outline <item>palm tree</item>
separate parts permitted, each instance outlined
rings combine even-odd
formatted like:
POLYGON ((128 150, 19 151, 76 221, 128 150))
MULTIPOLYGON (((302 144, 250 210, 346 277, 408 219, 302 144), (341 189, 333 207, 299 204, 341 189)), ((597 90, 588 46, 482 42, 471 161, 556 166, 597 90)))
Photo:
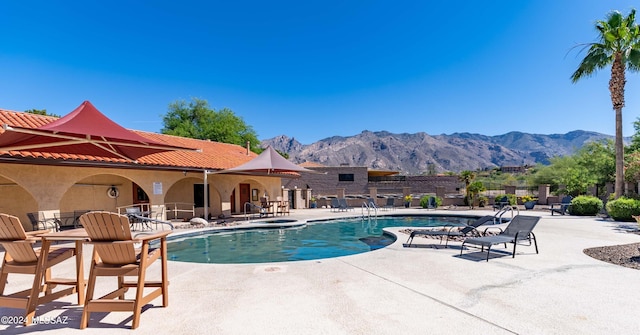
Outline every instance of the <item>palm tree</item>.
POLYGON ((466 195, 467 203, 471 205, 469 197, 470 193, 469 190, 469 186, 476 176, 474 172, 467 170, 465 170, 460 172, 460 174, 458 178, 459 180, 464 182, 465 184, 466 195))
POLYGON ((622 109, 625 105, 624 94, 626 79, 626 69, 637 72, 640 68, 640 30, 635 18, 636 10, 632 9, 628 16, 624 17, 619 11, 613 11, 609 13, 604 21, 597 21, 595 26, 599 33, 598 41, 584 45, 588 50, 587 54, 571 77, 572 82, 575 83, 582 78, 591 76, 598 70, 611 66, 611 77, 609 83, 609 88, 615 116, 615 151, 616 155, 615 194, 616 199, 623 194, 624 180, 624 148, 622 128, 622 109))

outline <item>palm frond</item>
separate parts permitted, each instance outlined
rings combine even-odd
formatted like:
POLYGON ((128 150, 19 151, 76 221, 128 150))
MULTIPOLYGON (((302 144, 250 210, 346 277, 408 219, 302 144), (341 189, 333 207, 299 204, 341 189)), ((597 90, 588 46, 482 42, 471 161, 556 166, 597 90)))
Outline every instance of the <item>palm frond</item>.
POLYGON ((608 48, 603 48, 601 44, 594 43, 585 57, 581 62, 577 70, 572 74, 571 79, 573 83, 575 83, 583 78, 592 76, 595 72, 595 71, 603 68, 609 65, 613 62, 613 58, 611 54, 607 52, 608 48))
POLYGON ((633 72, 637 72, 640 71, 640 45, 636 45, 638 46, 635 48, 631 48, 627 56, 627 62, 628 70, 633 72))

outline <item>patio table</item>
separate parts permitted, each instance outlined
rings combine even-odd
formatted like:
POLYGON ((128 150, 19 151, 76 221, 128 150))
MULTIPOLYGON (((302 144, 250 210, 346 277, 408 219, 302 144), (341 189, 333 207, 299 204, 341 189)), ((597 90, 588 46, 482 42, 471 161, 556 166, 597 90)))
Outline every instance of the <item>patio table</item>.
MULTIPOLYGON (((69 295, 78 293, 78 305, 83 305, 85 298, 85 283, 83 263, 83 243, 90 239, 84 228, 73 229, 38 235, 42 240, 41 254, 39 260, 36 272, 36 277, 45 281, 45 273, 44 268, 50 249, 52 241, 71 241, 75 242, 76 256, 76 278, 52 278, 46 281, 45 284, 62 284, 75 286, 75 288, 69 295)), ((28 310, 35 311, 37 304, 37 299, 33 299, 32 305, 28 306, 28 310)))

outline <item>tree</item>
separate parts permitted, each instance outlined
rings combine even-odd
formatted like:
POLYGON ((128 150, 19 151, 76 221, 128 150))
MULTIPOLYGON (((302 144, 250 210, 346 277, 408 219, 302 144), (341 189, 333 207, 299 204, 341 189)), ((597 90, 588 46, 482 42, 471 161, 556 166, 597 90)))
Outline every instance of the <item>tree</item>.
POLYGON ((637 118, 634 122, 633 124, 635 132, 631 137, 631 141, 630 145, 626 148, 625 147, 625 152, 628 152, 633 153, 639 151, 640 151, 640 118, 637 118))
POLYGON ((552 190, 558 190, 558 185, 562 185, 566 188, 562 191, 572 195, 579 195, 586 194, 589 188, 594 185, 603 186, 607 183, 614 181, 615 169, 615 154, 614 145, 611 140, 605 140, 601 142, 592 142, 588 143, 571 156, 553 157, 549 166, 545 166, 539 165, 535 168, 535 172, 532 176, 532 184, 537 185, 544 184, 548 184, 552 185, 552 190))
POLYGON ((30 109, 23 112, 28 113, 34 114, 47 116, 60 117, 60 115, 54 114, 48 114, 46 109, 40 109, 42 110, 36 109, 30 109))
POLYGON ((475 178, 476 176, 474 172, 469 170, 463 170, 465 171, 461 171, 459 176, 458 177, 459 180, 465 183, 466 196, 467 204, 471 204, 470 193, 469 187, 471 183, 475 178))
POLYGON ((235 115, 233 111, 227 108, 217 111, 211 108, 206 100, 193 98, 191 102, 180 100, 170 103, 168 112, 163 118, 163 125, 162 133, 172 135, 234 144, 245 146, 247 141, 250 142, 250 149, 255 152, 260 152, 259 141, 255 132, 251 126, 247 125, 241 117, 235 115))
POLYGON ((571 77, 572 82, 575 83, 581 79, 592 75, 598 70, 611 66, 611 77, 609 83, 609 89, 615 117, 615 197, 619 198, 623 194, 624 182, 624 148, 622 126, 622 109, 625 105, 624 94, 626 79, 626 70, 637 72, 640 68, 640 29, 635 20, 636 10, 632 9, 628 16, 624 17, 619 11, 611 11, 604 20, 597 21, 595 27, 599 33, 598 42, 589 43, 584 46, 589 48, 587 54, 571 77))
POLYGON ((472 210, 474 207, 475 201, 479 193, 486 191, 486 189, 482 182, 478 181, 473 181, 475 182, 470 183, 468 187, 467 186, 467 191, 471 198, 469 203, 472 210))
POLYGON ((576 152, 575 157, 578 164, 588 170, 595 182, 599 186, 604 186, 606 183, 615 182, 615 150, 613 141, 609 139, 596 142, 590 142, 586 144, 576 152))

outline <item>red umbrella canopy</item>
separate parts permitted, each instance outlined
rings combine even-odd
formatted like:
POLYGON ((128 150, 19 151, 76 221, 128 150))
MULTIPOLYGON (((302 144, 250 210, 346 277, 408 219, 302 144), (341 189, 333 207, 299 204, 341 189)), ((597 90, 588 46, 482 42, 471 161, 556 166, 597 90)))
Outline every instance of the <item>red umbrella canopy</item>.
POLYGON ((177 147, 145 138, 119 125, 108 118, 94 107, 89 101, 84 101, 78 108, 63 117, 45 125, 35 128, 12 127, 4 125, 5 132, 0 135, 0 151, 20 151, 24 150, 40 152, 61 153, 96 156, 100 157, 119 158, 134 161, 143 156, 155 153, 174 150, 196 150, 192 148, 177 147))
POLYGON ((247 174, 258 175, 280 175, 286 177, 294 177, 298 175, 291 173, 302 172, 317 173, 317 172, 297 165, 289 161, 276 152, 270 145, 260 154, 252 160, 246 163, 236 167, 221 171, 220 173, 247 174))

